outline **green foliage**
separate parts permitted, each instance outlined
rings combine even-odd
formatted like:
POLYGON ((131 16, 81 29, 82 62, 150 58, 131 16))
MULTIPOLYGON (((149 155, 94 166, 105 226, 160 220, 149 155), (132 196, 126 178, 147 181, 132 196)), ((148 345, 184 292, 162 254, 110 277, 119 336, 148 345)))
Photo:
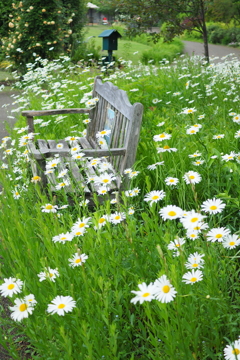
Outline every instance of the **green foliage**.
POLYGON ((154 64, 158 64, 163 60, 171 61, 182 53, 183 49, 183 44, 180 39, 175 39, 172 43, 168 44, 161 42, 157 44, 152 46, 150 50, 142 52, 141 60, 143 64, 147 64, 150 62, 154 64))
POLYGON ((4 37, 8 35, 9 26, 8 26, 10 19, 11 21, 12 5, 12 0, 6 0, 0 2, 0 44, 1 42, 2 37, 4 37))
POLYGON ((39 56, 40 58, 53 59, 61 53, 65 51, 71 52, 73 31, 80 31, 83 25, 83 21, 84 15, 83 6, 80 7, 81 2, 71 1, 64 2, 64 7, 61 1, 36 0, 32 6, 32 0, 26 0, 13 5, 13 16, 8 24, 9 28, 9 32, 8 36, 2 39, 4 55, 9 57, 20 71, 25 72, 27 63, 34 62, 34 59, 39 56))

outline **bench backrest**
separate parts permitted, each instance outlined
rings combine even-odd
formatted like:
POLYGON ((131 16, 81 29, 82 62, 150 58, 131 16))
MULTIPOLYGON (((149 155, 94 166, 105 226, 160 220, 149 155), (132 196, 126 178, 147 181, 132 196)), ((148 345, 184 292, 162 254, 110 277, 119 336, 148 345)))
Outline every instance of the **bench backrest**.
POLYGON ((125 91, 121 90, 110 82, 103 83, 98 75, 95 79, 93 91, 93 97, 98 97, 99 100, 95 108, 91 111, 90 115, 91 121, 88 126, 87 135, 87 139, 94 148, 98 148, 99 146, 96 137, 96 132, 111 128, 110 140, 108 144, 109 148, 121 148, 125 149, 125 154, 117 156, 111 157, 110 160, 117 172, 122 175, 124 169, 132 167, 134 163, 139 139, 143 110, 143 105, 140 103, 131 104, 125 91))

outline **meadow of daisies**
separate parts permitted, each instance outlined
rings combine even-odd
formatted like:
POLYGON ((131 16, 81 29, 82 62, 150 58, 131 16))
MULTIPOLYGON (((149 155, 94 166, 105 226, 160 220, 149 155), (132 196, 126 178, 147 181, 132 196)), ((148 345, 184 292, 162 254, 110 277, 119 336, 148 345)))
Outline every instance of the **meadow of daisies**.
MULTIPOLYGON (((194 360, 240 359, 239 319, 240 293, 239 279, 240 151, 239 147, 240 129, 239 89, 240 85, 240 62, 232 54, 215 65, 207 65, 202 59, 181 57, 169 65, 167 61, 160 62, 158 66, 134 66, 122 60, 123 68, 112 70, 87 68, 80 64, 72 65, 66 56, 51 63, 38 58, 34 64, 29 64, 29 72, 16 83, 21 92, 13 96, 18 107, 8 117, 27 109, 48 109, 92 106, 91 91, 95 75, 101 72, 104 81, 110 81, 127 91, 131 102, 141 102, 145 107, 136 163, 132 169, 126 169, 124 176, 130 178, 130 186, 114 198, 109 198, 108 191, 115 176, 107 159, 85 159, 83 150, 76 145, 77 137, 86 135, 86 127, 91 120, 85 115, 54 116, 35 119, 35 134, 29 134, 23 117, 19 116, 17 124, 9 136, 2 139, 2 154, 0 181, 2 187, 0 207, 0 247, 1 265, 0 292, 9 302, 9 315, 4 317, 0 343, 7 348, 14 359, 19 358, 11 331, 13 327, 27 339, 32 359, 64 360, 77 359, 129 359, 194 360), (48 161, 45 172, 49 177, 54 171, 58 180, 54 191, 41 189, 41 178, 32 176, 29 159, 28 145, 34 137, 46 139, 65 139, 70 142, 72 160, 89 168, 93 167, 98 176, 89 176, 83 184, 73 185, 68 167, 59 169, 57 157, 48 161), (92 182, 100 189, 94 198, 94 206, 90 206, 86 197, 87 185, 92 182), (77 190, 69 195, 65 189, 71 184, 77 190)), ((108 134, 97 134, 100 146, 106 146, 108 134)))

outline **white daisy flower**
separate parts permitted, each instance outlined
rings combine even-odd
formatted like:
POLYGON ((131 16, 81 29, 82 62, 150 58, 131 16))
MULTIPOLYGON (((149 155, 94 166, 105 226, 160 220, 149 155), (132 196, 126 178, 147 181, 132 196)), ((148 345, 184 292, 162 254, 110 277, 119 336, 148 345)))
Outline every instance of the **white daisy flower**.
POLYGON ((188 172, 184 174, 183 179, 185 180, 186 184, 195 184, 199 183, 202 179, 200 174, 196 172, 192 171, 188 171, 188 172))
POLYGON ((156 169, 158 165, 164 165, 164 161, 160 161, 162 162, 158 162, 154 164, 147 166, 147 169, 151 170, 155 170, 156 169))
POLYGON ((168 177, 164 180, 166 184, 166 185, 171 186, 178 185, 176 184, 180 181, 179 180, 178 178, 168 177))
POLYGON ((225 160, 227 162, 231 160, 235 160, 234 159, 236 155, 237 154, 233 151, 231 151, 230 154, 226 154, 222 156, 222 160, 225 160))
POLYGON ((16 304, 12 307, 9 307, 9 308, 12 312, 10 315, 11 318, 15 321, 19 321, 19 322, 23 319, 29 317, 27 316, 31 315, 34 309, 34 305, 29 302, 26 298, 22 299, 18 298, 14 300, 14 304, 16 304))
POLYGON ((54 243, 58 242, 63 244, 67 241, 72 241, 73 237, 73 235, 69 232, 65 233, 62 233, 58 235, 53 237, 52 240, 54 243))
POLYGON ((112 174, 104 173, 102 174, 101 175, 97 177, 96 176, 94 181, 96 185, 102 185, 106 186, 110 185, 112 181, 116 179, 116 177, 112 174))
POLYGON ((201 270, 193 270, 189 272, 188 272, 183 275, 183 281, 184 283, 193 285, 193 284, 202 280, 203 278, 203 274, 201 270))
POLYGON ((59 183, 55 186, 56 190, 61 190, 62 188, 66 188, 65 187, 70 185, 70 181, 66 179, 64 180, 62 181, 64 182, 59 183))
POLYGON ((82 219, 78 218, 78 220, 73 224, 72 229, 74 228, 77 229, 88 228, 89 226, 90 221, 91 223, 91 217, 83 217, 82 219))
POLYGON ((240 240, 239 236, 235 234, 231 235, 230 234, 226 236, 223 239, 222 244, 224 248, 232 249, 235 248, 240 245, 240 240))
POLYGON ((196 128, 193 126, 191 127, 186 130, 186 134, 192 135, 197 133, 198 131, 199 133, 199 128, 196 128))
POLYGON ((163 147, 157 147, 157 151, 158 153, 167 152, 176 152, 177 150, 177 148, 171 148, 170 146, 166 145, 163 147))
POLYGON ((55 282, 55 280, 58 276, 59 278, 59 273, 57 269, 51 269, 50 267, 46 267, 48 268, 45 268, 43 272, 41 272, 38 274, 36 275, 39 277, 39 281, 41 282, 47 279, 48 279, 53 282, 55 282))
POLYGON ((47 312, 53 314, 57 313, 60 316, 64 316, 66 312, 67 313, 72 311, 75 306, 76 308, 76 301, 74 301, 72 297, 68 296, 58 296, 53 299, 51 304, 48 305, 47 312))
POLYGON ((126 216, 125 213, 121 212, 116 212, 112 214, 111 213, 109 221, 113 224, 117 224, 125 220, 126 216))
POLYGON ((129 174, 129 178, 133 178, 137 176, 140 172, 138 171, 133 171, 129 174))
POLYGON ((193 154, 187 155, 191 158, 200 157, 202 154, 197 151, 198 152, 196 152, 193 154))
POLYGON ((204 261, 203 259, 204 255, 196 252, 196 253, 190 255, 188 258, 187 262, 185 264, 186 268, 191 270, 192 269, 200 269, 204 267, 204 261))
POLYGON ((195 227, 199 225, 198 224, 203 222, 204 218, 206 217, 199 213, 194 210, 190 210, 192 211, 187 212, 186 216, 182 217, 180 220, 186 230, 187 229, 191 230, 195 227))
POLYGON ((155 288, 154 292, 155 298, 159 301, 163 303, 167 303, 173 301, 177 293, 177 292, 170 282, 167 278, 166 275, 162 275, 161 277, 156 280, 155 280, 154 284, 155 288))
POLYGON ((73 159, 78 160, 82 159, 83 158, 85 154, 81 152, 79 152, 72 155, 72 157, 73 159))
POLYGON ((41 207, 42 208, 42 212, 51 213, 56 213, 58 208, 58 206, 56 205, 47 204, 41 207))
POLYGON ((130 292, 136 295, 135 297, 131 299, 131 303, 137 304, 135 303, 139 302, 141 305, 144 301, 148 301, 148 302, 156 298, 155 297, 154 292, 155 294, 155 285, 152 283, 151 282, 148 286, 144 281, 143 283, 138 285, 138 289, 139 287, 140 291, 132 291, 130 292))
POLYGON ((164 133, 157 135, 154 136, 153 139, 156 143, 157 142, 170 139, 172 136, 171 134, 168 134, 164 132, 164 133))
POLYGON ((72 256, 73 257, 67 260, 70 262, 69 266, 71 266, 73 268, 78 266, 82 266, 84 262, 88 259, 88 255, 84 254, 80 254, 76 253, 72 256))
POLYGON ((215 135, 211 138, 216 139, 220 139, 224 138, 225 134, 218 134, 220 135, 215 135))
POLYGON ((73 227, 71 233, 72 236, 74 237, 83 236, 86 231, 86 227, 81 228, 75 227, 77 228, 73 227))
POLYGON ((103 129, 105 130, 100 131, 96 133, 96 138, 101 138, 105 136, 109 137, 111 133, 111 130, 103 129))
POLYGON ((223 238, 229 235, 230 235, 230 230, 224 227, 220 227, 222 228, 214 228, 209 231, 206 235, 207 239, 207 241, 216 242, 216 241, 221 242, 223 241, 223 238))
POLYGON ((5 297, 9 296, 12 297, 13 295, 21 292, 23 284, 23 281, 19 280, 20 279, 13 278, 9 277, 11 278, 4 278, 4 283, 0 285, 0 291, 1 295, 5 297))
POLYGON ((104 186, 101 186, 97 191, 99 195, 104 195, 108 193, 108 189, 104 186))
POLYGON ((95 229, 98 229, 102 228, 105 224, 106 226, 106 224, 109 219, 110 218, 106 215, 104 215, 100 217, 97 221, 97 227, 96 225, 95 229))
POLYGON ((201 210, 207 213, 213 214, 220 213, 222 212, 226 205, 226 204, 221 201, 220 199, 214 199, 216 198, 212 199, 211 199, 204 201, 202 205, 201 206, 201 210))
POLYGON ((60 163, 61 159, 59 158, 54 158, 54 159, 47 162, 46 166, 46 170, 52 169, 56 168, 59 163, 60 163))
POLYGON ((235 133, 234 137, 236 138, 240 138, 240 130, 239 130, 235 133))
POLYGON ((225 360, 240 360, 240 337, 239 339, 234 341, 234 342, 229 345, 227 345, 224 349, 224 356, 225 360))
POLYGON ((167 206, 162 208, 159 212, 160 216, 164 219, 162 220, 166 220, 170 219, 171 220, 176 219, 181 217, 182 215, 183 210, 181 208, 174 205, 167 205, 167 206))
POLYGON ((192 162, 192 163, 194 166, 198 166, 202 165, 205 161, 206 160, 199 159, 197 160, 192 162))
POLYGON ((190 230, 188 230, 186 234, 186 237, 192 240, 197 240, 195 239, 199 238, 200 232, 192 229, 190 230))
POLYGON ((169 250, 174 250, 174 251, 178 250, 181 246, 185 244, 185 242, 186 242, 184 238, 179 238, 179 237, 175 239, 168 244, 168 246, 167 246, 169 250))
POLYGON ((166 195, 166 193, 162 190, 158 191, 159 190, 155 191, 152 191, 149 193, 145 195, 144 201, 149 202, 151 207, 152 206, 154 202, 155 203, 163 199, 166 195))
POLYGON ((185 108, 187 109, 182 109, 184 110, 180 113, 183 114, 192 114, 197 111, 195 108, 185 108))

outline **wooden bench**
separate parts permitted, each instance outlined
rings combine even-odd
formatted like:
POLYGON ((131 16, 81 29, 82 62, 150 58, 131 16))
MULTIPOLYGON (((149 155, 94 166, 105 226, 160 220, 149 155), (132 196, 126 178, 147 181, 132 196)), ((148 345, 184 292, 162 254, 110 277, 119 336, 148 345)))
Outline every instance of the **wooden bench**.
POLYGON ((74 191, 79 187, 80 189, 85 188, 87 198, 91 197, 92 193, 98 191, 100 185, 93 182, 87 183, 87 179, 92 176, 99 175, 97 167, 89 165, 93 158, 106 158, 111 164, 116 178, 111 187, 111 191, 116 190, 121 191, 127 187, 128 181, 125 175, 125 180, 122 182, 124 170, 133 166, 135 160, 141 125, 143 110, 143 105, 139 103, 131 105, 128 99, 127 93, 115 86, 110 82, 103 83, 98 75, 94 83, 92 98, 98 98, 95 108, 90 109, 80 108, 48 110, 35 111, 31 110, 21 112, 27 118, 28 130, 29 133, 34 133, 34 117, 64 114, 88 114, 91 121, 88 125, 86 137, 79 137, 73 144, 74 147, 79 146, 84 154, 83 161, 78 162, 71 157, 71 145, 65 140, 44 140, 40 139, 30 142, 28 146, 33 176, 40 176, 44 187, 49 183, 53 191, 59 181, 55 174, 45 174, 47 159, 59 156, 60 160, 57 166, 59 171, 67 167, 68 173, 71 177, 71 185, 67 186, 65 191, 69 192, 74 191), (111 133, 109 137, 105 137, 104 146, 99 145, 96 134, 101 131, 111 129, 111 133), (60 149, 58 144, 62 144, 60 149))

